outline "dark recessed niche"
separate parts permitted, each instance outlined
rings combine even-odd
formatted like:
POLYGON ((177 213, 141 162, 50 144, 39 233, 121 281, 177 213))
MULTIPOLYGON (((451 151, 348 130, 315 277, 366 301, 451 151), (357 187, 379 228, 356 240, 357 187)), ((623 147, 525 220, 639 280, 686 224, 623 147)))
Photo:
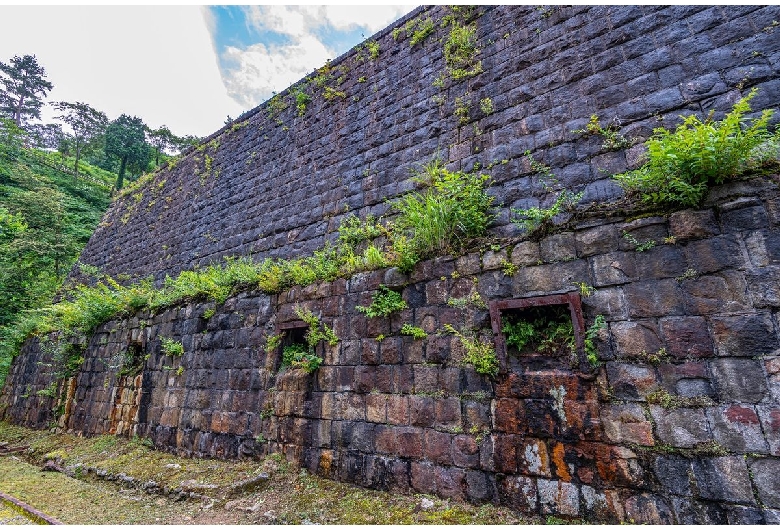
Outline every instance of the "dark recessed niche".
POLYGON ((580 294, 574 292, 570 293, 506 300, 493 301, 489 305, 492 326, 501 373, 510 370, 527 370, 534 371, 560 368, 567 365, 585 371, 588 365, 584 353, 584 322, 582 314, 580 294))

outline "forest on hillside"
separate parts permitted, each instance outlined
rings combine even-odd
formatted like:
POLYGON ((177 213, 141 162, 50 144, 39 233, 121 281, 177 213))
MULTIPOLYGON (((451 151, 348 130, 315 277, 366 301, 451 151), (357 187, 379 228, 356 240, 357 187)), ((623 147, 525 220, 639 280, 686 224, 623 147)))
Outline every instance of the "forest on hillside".
MULTIPOLYGON (((8 62, 0 61, 0 301, 0 340, 23 312, 36 310, 50 303, 109 205, 114 192, 130 181, 159 166, 199 139, 193 136, 176 136, 165 126, 152 130, 140 117, 123 114, 111 121, 105 113, 83 102, 47 101, 46 96, 54 87, 34 55, 12 57, 8 62), (43 105, 51 105, 57 113, 55 123, 43 123, 40 118, 43 105)), ((4 373, 9 359, 0 359, 0 374, 4 373)))

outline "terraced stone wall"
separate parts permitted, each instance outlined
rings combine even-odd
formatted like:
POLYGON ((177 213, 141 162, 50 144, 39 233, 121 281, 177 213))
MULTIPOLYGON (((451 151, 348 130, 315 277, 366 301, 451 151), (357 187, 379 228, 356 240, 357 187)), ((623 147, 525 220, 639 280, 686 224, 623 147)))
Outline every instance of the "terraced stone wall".
POLYGON ((447 70, 443 49, 452 26, 441 27, 449 9, 439 6, 418 10, 371 38, 379 44, 380 55, 373 61, 367 50, 354 49, 296 85, 312 98, 300 116, 292 88, 225 127, 168 170, 160 172, 144 187, 116 200, 86 247, 80 260, 113 276, 162 277, 236 255, 293 257, 310 253, 332 237, 345 215, 385 214, 388 200, 412 188, 411 172, 437 156, 451 168, 469 171, 476 167, 493 178, 492 192, 504 206, 493 232, 499 236, 518 235, 518 229, 509 222, 509 207, 527 207, 552 200, 525 156, 526 150, 549 167, 564 187, 585 193, 583 202, 611 200, 621 193, 608 176, 636 165, 642 146, 612 152, 602 148, 603 138, 571 132, 583 128, 594 113, 604 125, 616 123, 626 138, 646 139, 655 126, 674 127, 679 114, 715 112, 717 118, 752 87, 759 87, 753 108, 770 108, 780 101, 778 30, 772 20, 780 20, 780 7, 758 6, 573 6, 538 9, 533 6, 479 7, 473 20, 483 73, 460 80, 445 75, 442 88, 433 84, 447 70), (435 31, 412 47, 413 32, 393 31, 411 21, 432 19, 435 31), (490 98, 492 112, 486 114, 479 103, 490 98))
POLYGON ((247 292, 220 304, 192 303, 157 315, 141 314, 104 324, 90 340, 77 376, 62 383, 70 389, 65 404, 38 393, 50 384, 37 367, 51 362, 33 341, 15 363, 0 403, 7 420, 45 428, 55 417, 42 412, 61 407, 60 427, 85 434, 114 433, 152 438, 157 447, 186 455, 237 458, 281 452, 313 472, 374 488, 427 493, 479 502, 501 503, 528 512, 595 519, 661 523, 777 522, 780 515, 780 355, 778 310, 780 303, 780 197, 776 183, 761 179, 718 189, 711 195, 711 207, 643 218, 590 219, 538 241, 524 240, 495 251, 422 262, 408 277, 391 268, 272 295, 247 292), (464 362, 464 343, 443 328, 491 330, 491 315, 486 305, 559 294, 581 304, 585 327, 602 314, 608 326, 596 338, 599 367, 564 353, 535 355, 497 348, 504 368, 496 378, 481 375, 464 362), (281 369, 281 352, 265 348, 269 335, 300 326, 295 308, 307 307, 337 333, 339 344, 317 346, 324 363, 313 375, 298 369, 281 369), (409 307, 388 317, 368 318, 355 307, 369 305, 381 283, 399 291, 409 307), (429 335, 416 340, 399 332, 404 323, 421 327, 429 335), (182 342, 183 356, 165 354, 162 338, 182 342), (585 297, 576 285, 583 283, 596 289, 585 297), (637 251, 636 242, 656 242, 650 249, 637 251), (507 262, 517 266, 517 273, 506 276, 507 262))
MULTIPOLYGON (((637 165, 641 145, 611 152, 600 138, 576 133, 595 112, 604 123, 617 118, 625 136, 646 138, 658 123, 672 127, 679 113, 725 111, 750 87, 760 87, 753 108, 775 107, 779 95, 777 7, 570 7, 540 10, 515 6, 488 8, 476 21, 484 73, 464 81, 432 85, 444 68, 440 25, 424 43, 413 46, 403 29, 395 41, 391 27, 375 36, 381 51, 378 61, 356 61, 356 50, 332 63, 347 66, 335 98, 315 97, 304 113, 269 102, 220 132, 169 169, 115 202, 81 259, 113 275, 162 277, 234 254, 288 257, 308 253, 332 236, 346 212, 382 214, 386 199, 412 188, 409 169, 438 155, 453 169, 471 170, 477 162, 492 178, 500 213, 492 234, 502 238, 498 249, 420 263, 408 277, 387 269, 270 296, 246 292, 219 306, 197 303, 105 323, 91 339, 75 376, 52 385, 56 364, 45 341, 31 340, 15 361, 0 400, 1 417, 14 422, 91 434, 109 432, 150 437, 157 447, 186 454, 229 458, 258 456, 279 451, 317 473, 375 488, 422 492, 504 505, 541 514, 654 523, 780 522, 780 348, 778 312, 780 305, 780 207, 776 176, 717 188, 703 208, 636 218, 603 204, 621 194, 608 175, 637 165), (503 371, 492 379, 463 364, 464 344, 442 328, 494 330, 496 345, 503 343, 489 311, 477 302, 515 304, 563 294, 583 307, 580 334, 602 314, 608 326, 597 337, 599 367, 588 366, 580 337, 576 360, 566 355, 528 356, 499 348, 503 371), (507 210, 551 201, 524 154, 527 150, 544 163, 598 215, 582 216, 540 241, 522 239, 507 210), (341 338, 337 346, 318 346, 325 363, 314 373, 280 369, 280 351, 265 351, 270 334, 298 326, 295 305, 307 306, 341 338), (368 304, 381 283, 401 292, 410 308, 389 318, 369 319, 355 309, 368 304), (404 322, 422 327, 429 335, 420 341, 399 333, 404 322), (184 355, 165 355, 161 339, 181 341, 184 355), (477 102, 490 97, 494 112, 483 112, 477 102), (469 118, 454 112, 468 99, 469 118), (586 297, 579 284, 596 289, 586 297)), ((443 6, 409 15, 442 20, 443 6)))

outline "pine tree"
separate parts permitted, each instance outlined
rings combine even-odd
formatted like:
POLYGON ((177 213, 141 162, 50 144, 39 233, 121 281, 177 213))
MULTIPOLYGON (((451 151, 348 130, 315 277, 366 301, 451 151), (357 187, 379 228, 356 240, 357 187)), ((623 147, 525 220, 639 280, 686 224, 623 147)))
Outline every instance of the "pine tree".
POLYGON ((45 69, 37 63, 36 55, 26 55, 22 57, 14 56, 7 65, 0 60, 0 84, 4 85, 0 92, 0 111, 13 119, 20 128, 30 119, 40 118, 40 110, 43 104, 43 99, 49 91, 53 88, 53 84, 45 79, 45 69))

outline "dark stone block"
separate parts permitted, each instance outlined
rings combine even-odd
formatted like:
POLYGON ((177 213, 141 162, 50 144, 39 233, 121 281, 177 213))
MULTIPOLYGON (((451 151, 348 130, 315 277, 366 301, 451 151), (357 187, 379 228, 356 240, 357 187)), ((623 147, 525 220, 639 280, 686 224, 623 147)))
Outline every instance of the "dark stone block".
POLYGON ((693 470, 700 497, 704 499, 717 500, 751 505, 755 504, 752 488, 749 480, 747 467, 743 458, 739 456, 727 456, 712 458, 702 458, 693 462, 693 470))
POLYGON ((766 458, 759 459, 749 465, 752 473, 753 482, 758 492, 758 495, 762 503, 767 507, 776 509, 780 508, 780 488, 778 488, 778 477, 780 473, 780 463, 777 459, 766 458))
POLYGON ((712 361, 711 368, 720 401, 729 402, 758 403, 767 396, 768 392, 765 376, 759 360, 724 358, 712 361))
POLYGON ((742 315, 731 317, 713 317, 712 322, 713 334, 719 355, 731 357, 753 357, 772 353, 778 346, 778 339, 775 333, 771 317, 763 314, 754 314, 752 315, 742 315))

